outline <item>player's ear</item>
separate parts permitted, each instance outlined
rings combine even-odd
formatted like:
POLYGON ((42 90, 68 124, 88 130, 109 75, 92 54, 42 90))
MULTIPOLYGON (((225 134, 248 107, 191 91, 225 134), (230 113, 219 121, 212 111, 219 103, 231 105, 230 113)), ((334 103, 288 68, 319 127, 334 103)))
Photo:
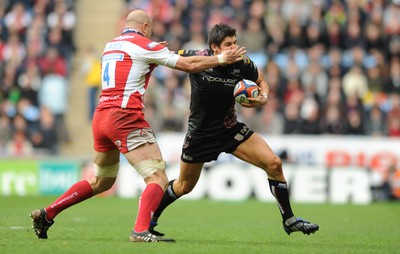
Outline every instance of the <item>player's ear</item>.
POLYGON ((219 46, 214 43, 211 44, 211 49, 214 53, 218 52, 219 48, 220 50, 219 46))

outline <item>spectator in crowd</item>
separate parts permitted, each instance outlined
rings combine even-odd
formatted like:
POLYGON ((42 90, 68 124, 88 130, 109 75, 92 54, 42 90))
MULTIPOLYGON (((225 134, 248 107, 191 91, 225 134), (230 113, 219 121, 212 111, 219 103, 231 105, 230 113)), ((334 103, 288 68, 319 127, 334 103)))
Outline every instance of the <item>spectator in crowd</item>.
POLYGON ((3 150, 3 149, 7 143, 11 140, 12 134, 12 127, 10 118, 5 114, 2 112, 0 112, 0 153, 1 155, 5 153, 3 150))
POLYGON ((343 80, 343 90, 345 94, 346 97, 357 96, 355 97, 362 98, 367 93, 368 89, 367 79, 360 66, 356 65, 355 65, 344 75, 343 80))
POLYGON ((316 135, 321 133, 320 126, 320 115, 319 111, 318 104, 314 96, 310 95, 308 95, 303 101, 301 105, 300 111, 301 123, 301 130, 300 130, 302 134, 312 134, 316 135))
POLYGON ((101 86, 101 65, 100 56, 96 52, 95 47, 89 47, 85 50, 81 68, 81 74, 84 78, 85 82, 87 86, 88 108, 88 120, 91 121, 93 117, 94 112, 97 105, 98 97, 98 93, 101 86))
POLYGON ((42 107, 38 127, 34 134, 32 135, 35 140, 32 143, 38 148, 42 150, 44 154, 58 154, 59 150, 59 144, 58 139, 57 128, 54 114, 46 107, 42 107))
POLYGON ((26 55, 26 49, 20 37, 17 33, 13 33, 9 35, 7 40, 2 49, 2 56, 5 62, 12 62, 18 65, 22 62, 26 55))
POLYGON ((62 75, 56 72, 54 69, 50 68, 43 78, 42 84, 39 90, 39 105, 42 107, 46 107, 54 114, 55 120, 55 129, 57 130, 57 134, 58 140, 67 141, 69 140, 69 136, 66 125, 65 120, 65 115, 68 109, 68 84, 66 78, 62 75))
POLYGON ((289 102, 291 103, 286 104, 284 112, 284 126, 283 133, 286 134, 300 134, 301 132, 301 120, 300 115, 299 108, 297 104, 293 102, 289 102))
POLYGON ((376 65, 374 65, 367 68, 366 72, 368 89, 369 93, 375 94, 379 94, 383 92, 384 88, 384 85, 385 81, 383 77, 384 76, 381 69, 376 65))
MULTIPOLYGON (((76 17, 72 7, 68 6, 67 1, 56 1, 54 8, 47 16, 47 24, 50 30, 57 28, 61 29, 63 41, 67 42, 73 50, 74 47, 73 36, 73 30, 75 26, 76 22, 76 17)), ((70 52, 69 56, 73 53, 70 52)))
POLYGON ((5 148, 5 152, 7 156, 16 157, 29 157, 33 155, 33 146, 32 144, 27 137, 26 133, 22 130, 18 130, 14 132, 14 133, 11 140, 6 144, 5 148))
POLYGON ((328 76, 325 71, 319 63, 315 61, 311 61, 308 66, 303 72, 301 75, 300 79, 302 84, 302 86, 306 93, 308 93, 316 96, 317 98, 322 99, 326 96, 328 88, 328 83, 329 81, 328 76))
POLYGON ((345 111, 342 105, 343 101, 342 100, 342 95, 340 90, 333 87, 335 86, 331 86, 331 88, 328 94, 327 99, 322 110, 321 125, 321 129, 322 133, 326 134, 330 134, 339 135, 344 134, 344 126, 345 122, 344 113, 345 111))
POLYGON ((297 19, 293 18, 288 22, 288 26, 286 30, 285 39, 285 47, 288 48, 294 48, 301 49, 305 47, 306 43, 307 42, 305 37, 304 36, 304 31, 300 24, 299 24, 297 19))
POLYGON ((400 94, 400 58, 393 58, 391 61, 390 69, 389 74, 389 78, 388 76, 387 80, 384 85, 384 91, 387 93, 400 94))
POLYGON ((23 2, 15 1, 13 2, 15 2, 11 7, 11 11, 5 14, 4 20, 5 26, 6 26, 9 33, 14 35, 19 36, 23 39, 25 35, 26 30, 31 23, 32 21, 32 17, 26 8, 23 2))
POLYGON ((299 24, 300 26, 304 26, 306 24, 307 20, 310 15, 311 11, 311 1, 286 0, 282 1, 281 11, 281 14, 283 17, 287 22, 291 21, 296 20, 295 22, 299 24))
POLYGON ((386 136, 387 134, 387 128, 385 120, 385 116, 386 117, 384 113, 379 106, 380 105, 374 104, 367 113, 367 118, 365 128, 366 126, 366 134, 370 136, 386 136))
POLYGON ((387 6, 385 7, 383 15, 383 24, 385 33, 389 35, 390 36, 395 35, 399 35, 400 33, 400 1, 398 0, 391 0, 387 6))
POLYGON ((362 121, 362 117, 360 112, 356 110, 351 110, 347 112, 347 116, 346 114, 347 119, 345 127, 344 134, 351 135, 364 135, 365 133, 364 126, 362 121))
POLYGON ((25 70, 18 76, 18 80, 17 80, 19 87, 21 95, 21 98, 25 98, 29 100, 33 105, 37 106, 39 105, 38 100, 38 91, 42 83, 42 79, 41 77, 37 66, 33 64, 28 64, 30 65, 27 65, 25 70))
POLYGON ((385 47, 387 47, 387 42, 386 38, 382 36, 382 33, 378 25, 370 21, 370 22, 365 25, 366 27, 365 35, 366 39, 365 43, 365 47, 368 53, 369 51, 373 49, 380 50, 386 50, 385 47))
POLYGON ((49 47, 46 51, 44 55, 38 59, 39 68, 40 68, 42 75, 46 75, 49 73, 54 73, 63 77, 67 77, 68 71, 68 67, 67 63, 65 59, 60 53, 58 49, 54 47, 49 47))
POLYGON ((38 54, 42 54, 45 50, 47 45, 46 46, 46 42, 47 34, 48 30, 46 25, 45 16, 40 14, 33 17, 32 23, 27 29, 25 43, 28 52, 29 51, 38 52, 38 54))
POLYGON ((326 27, 327 31, 327 33, 324 42, 325 47, 329 49, 333 47, 337 47, 341 49, 343 48, 343 43, 344 45, 343 39, 344 41, 344 36, 340 26, 337 22, 334 22, 326 27))
POLYGON ((400 94, 392 94, 389 99, 390 99, 390 110, 389 110, 387 118, 388 136, 393 137, 400 137, 400 94))

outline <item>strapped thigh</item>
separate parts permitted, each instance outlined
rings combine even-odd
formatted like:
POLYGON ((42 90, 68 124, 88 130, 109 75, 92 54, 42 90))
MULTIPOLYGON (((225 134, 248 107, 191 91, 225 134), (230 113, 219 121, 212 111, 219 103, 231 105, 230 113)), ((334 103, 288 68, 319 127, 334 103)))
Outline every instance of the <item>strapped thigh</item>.
POLYGON ((100 166, 96 164, 94 164, 94 172, 95 176, 110 177, 117 177, 119 169, 119 161, 118 163, 108 166, 100 166))
POLYGON ((139 174, 142 175, 143 178, 145 178, 158 171, 165 171, 166 163, 165 161, 157 159, 151 159, 142 161, 136 163, 133 165, 139 174))

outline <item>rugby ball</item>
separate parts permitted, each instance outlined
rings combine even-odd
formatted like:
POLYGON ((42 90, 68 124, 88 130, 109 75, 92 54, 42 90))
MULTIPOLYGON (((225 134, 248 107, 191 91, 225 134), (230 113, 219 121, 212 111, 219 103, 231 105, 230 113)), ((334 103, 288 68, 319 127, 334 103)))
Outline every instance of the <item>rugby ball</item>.
POLYGON ((259 93, 259 88, 256 83, 250 80, 242 79, 244 80, 239 81, 235 86, 233 94, 234 97, 236 102, 241 103, 249 103, 251 102, 247 99, 250 98, 254 98, 258 97, 259 93))

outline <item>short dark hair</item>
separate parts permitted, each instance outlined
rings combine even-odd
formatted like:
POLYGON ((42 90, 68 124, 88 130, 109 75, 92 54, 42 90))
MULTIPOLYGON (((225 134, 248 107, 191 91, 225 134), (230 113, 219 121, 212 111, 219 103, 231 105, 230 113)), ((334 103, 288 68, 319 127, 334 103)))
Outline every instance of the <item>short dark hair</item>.
POLYGON ((208 38, 208 43, 211 50, 211 44, 215 44, 218 46, 220 46, 223 40, 227 37, 231 37, 236 36, 236 29, 225 24, 221 23, 214 25, 210 30, 208 38))

